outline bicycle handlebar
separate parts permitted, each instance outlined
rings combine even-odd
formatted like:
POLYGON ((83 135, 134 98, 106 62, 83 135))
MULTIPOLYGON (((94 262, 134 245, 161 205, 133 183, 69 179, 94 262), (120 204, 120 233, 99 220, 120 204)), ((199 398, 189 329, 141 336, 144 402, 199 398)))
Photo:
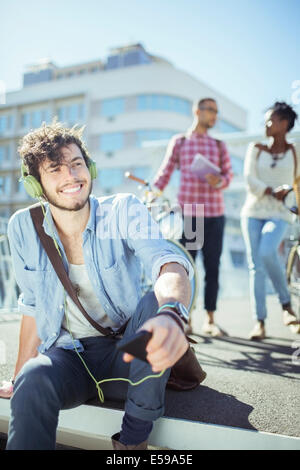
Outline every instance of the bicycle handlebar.
POLYGON ((137 182, 143 185, 144 186, 149 186, 149 183, 147 181, 135 176, 129 172, 125 172, 125 177, 132 180, 137 182))
MULTIPOLYGON (((154 203, 157 197, 157 196, 153 195, 152 191, 153 191, 151 186, 149 182, 138 177, 127 171, 124 175, 127 178, 139 183, 145 187, 146 187, 144 199, 145 202, 146 200, 146 205, 149 207, 154 203)), ((164 197, 164 202, 168 204, 170 207, 170 202, 168 198, 164 197)))

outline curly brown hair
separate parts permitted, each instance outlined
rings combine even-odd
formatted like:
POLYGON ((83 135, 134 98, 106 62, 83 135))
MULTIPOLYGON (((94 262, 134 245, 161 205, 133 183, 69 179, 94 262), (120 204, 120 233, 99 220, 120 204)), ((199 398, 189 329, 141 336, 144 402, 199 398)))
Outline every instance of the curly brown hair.
POLYGON ((27 169, 29 174, 33 176, 40 182, 40 175, 39 170, 41 163, 48 159, 59 164, 60 164, 63 158, 60 152, 61 148, 71 144, 76 144, 80 149, 87 166, 89 165, 90 156, 83 140, 82 139, 82 135, 84 130, 84 126, 78 129, 77 124, 71 128, 64 127, 61 123, 54 119, 51 124, 47 125, 44 122, 41 127, 30 132, 21 139, 18 149, 21 158, 27 169))

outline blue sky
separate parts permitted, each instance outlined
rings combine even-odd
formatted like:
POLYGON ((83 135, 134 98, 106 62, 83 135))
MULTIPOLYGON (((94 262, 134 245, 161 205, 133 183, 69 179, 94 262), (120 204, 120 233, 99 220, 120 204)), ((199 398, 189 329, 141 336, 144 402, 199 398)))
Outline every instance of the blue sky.
MULTIPOLYGON (((293 82, 300 79, 300 0, 152 0, 148 2, 143 0, 0 0, 1 27, 0 32, 0 79, 6 83, 7 91, 21 88, 24 66, 46 56, 61 66, 106 57, 110 48, 133 42, 141 42, 148 51, 168 59, 177 67, 204 81, 209 85, 245 108, 249 113, 248 129, 254 132, 262 127, 263 111, 276 100, 285 100, 291 104, 296 90, 291 89, 293 82)), ((300 114, 300 104, 294 103, 295 110, 300 114)))

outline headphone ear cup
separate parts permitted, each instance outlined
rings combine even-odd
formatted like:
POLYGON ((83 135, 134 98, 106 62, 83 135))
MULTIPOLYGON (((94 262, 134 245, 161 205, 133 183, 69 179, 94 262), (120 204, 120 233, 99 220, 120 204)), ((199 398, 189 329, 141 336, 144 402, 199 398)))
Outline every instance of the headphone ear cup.
POLYGON ((38 198, 42 197, 43 194, 43 190, 41 185, 34 176, 30 175, 28 175, 28 171, 24 163, 25 162, 22 162, 21 167, 21 177, 19 181, 23 182, 25 190, 30 197, 34 198, 38 198))
POLYGON ((96 162, 94 160, 90 160, 88 168, 89 168, 90 176, 91 174, 91 179, 96 179, 97 177, 97 171, 96 162))
POLYGON ((33 198, 38 198, 42 197, 43 193, 43 190, 41 185, 34 176, 30 175, 24 177, 23 180, 24 187, 27 193, 28 194, 33 198))

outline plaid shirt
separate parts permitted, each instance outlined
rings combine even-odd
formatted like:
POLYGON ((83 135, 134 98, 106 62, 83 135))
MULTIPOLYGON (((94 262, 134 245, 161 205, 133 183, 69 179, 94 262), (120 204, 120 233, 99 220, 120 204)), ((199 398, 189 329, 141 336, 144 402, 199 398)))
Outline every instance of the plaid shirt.
MULTIPOLYGON (((190 132, 186 134, 177 134, 171 139, 167 149, 166 155, 153 181, 153 186, 157 187, 159 190, 163 190, 167 185, 174 170, 180 167, 180 183, 178 197, 178 201, 186 216, 199 215, 196 211, 197 204, 204 204, 204 217, 216 217, 224 214, 224 200, 222 190, 228 187, 233 176, 230 157, 225 144, 221 141, 219 146, 217 141, 207 134, 199 134, 195 132, 190 132), (209 183, 202 181, 189 170, 194 157, 199 152, 213 163, 221 168, 221 184, 216 188, 211 187, 209 183), (185 203, 190 205, 184 208, 185 203)), ((203 210, 199 212, 203 216, 203 210)))

